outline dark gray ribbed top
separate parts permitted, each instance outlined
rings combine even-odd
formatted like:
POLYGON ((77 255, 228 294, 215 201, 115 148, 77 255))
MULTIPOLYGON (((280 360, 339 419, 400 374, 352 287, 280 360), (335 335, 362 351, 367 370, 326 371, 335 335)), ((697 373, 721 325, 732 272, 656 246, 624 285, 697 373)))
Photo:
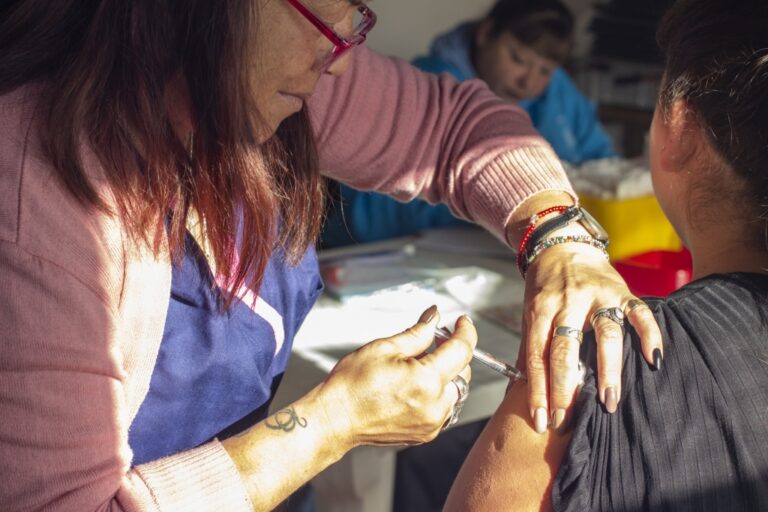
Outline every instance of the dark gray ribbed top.
POLYGON ((593 337, 581 346, 589 367, 585 385, 577 402, 573 437, 553 487, 554 510, 581 511, 587 510, 720 511, 768 511, 768 276, 744 273, 711 276, 692 283, 665 299, 648 299, 664 335, 664 359, 661 372, 652 371, 640 352, 637 335, 631 328, 625 337, 622 398, 617 413, 609 416, 598 401, 594 371, 596 367, 593 337))

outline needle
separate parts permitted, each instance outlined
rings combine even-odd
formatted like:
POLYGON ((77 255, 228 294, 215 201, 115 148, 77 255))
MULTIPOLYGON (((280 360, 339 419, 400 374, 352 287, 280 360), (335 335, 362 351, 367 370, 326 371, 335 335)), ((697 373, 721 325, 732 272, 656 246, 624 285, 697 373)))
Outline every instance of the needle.
MULTIPOLYGON (((519 370, 508 363, 504 362, 487 352, 477 348, 473 350, 473 358, 493 370, 513 380, 526 380, 525 375, 519 370)), ((446 327, 437 327, 435 333, 436 337, 443 340, 449 339, 452 334, 446 327)))

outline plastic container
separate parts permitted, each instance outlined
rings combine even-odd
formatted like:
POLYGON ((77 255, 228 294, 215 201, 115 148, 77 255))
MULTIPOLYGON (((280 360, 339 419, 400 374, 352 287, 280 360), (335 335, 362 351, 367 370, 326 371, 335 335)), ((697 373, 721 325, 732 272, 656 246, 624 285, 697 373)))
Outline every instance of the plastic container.
POLYGON ((632 292, 639 296, 655 296, 664 297, 691 281, 692 269, 692 263, 691 256, 688 250, 684 248, 680 251, 651 251, 614 262, 614 266, 624 279, 632 292))
POLYGON ((583 195, 579 197, 581 205, 594 216, 597 221, 606 229, 610 238, 608 252, 612 261, 621 260, 631 256, 653 251, 679 251, 682 247, 682 243, 664 214, 655 197, 651 195, 627 199, 604 199, 583 195))

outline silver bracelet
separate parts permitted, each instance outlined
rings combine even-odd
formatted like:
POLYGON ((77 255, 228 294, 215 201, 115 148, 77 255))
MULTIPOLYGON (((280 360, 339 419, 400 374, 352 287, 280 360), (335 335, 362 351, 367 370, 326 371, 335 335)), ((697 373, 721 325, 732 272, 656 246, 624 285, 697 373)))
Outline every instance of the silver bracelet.
POLYGON ((556 245, 572 242, 588 244, 596 248, 600 249, 607 260, 609 259, 606 243, 591 236, 587 235, 567 235, 565 236, 557 236, 544 239, 535 245, 530 251, 522 264, 522 275, 525 276, 529 267, 535 260, 541 252, 556 245))

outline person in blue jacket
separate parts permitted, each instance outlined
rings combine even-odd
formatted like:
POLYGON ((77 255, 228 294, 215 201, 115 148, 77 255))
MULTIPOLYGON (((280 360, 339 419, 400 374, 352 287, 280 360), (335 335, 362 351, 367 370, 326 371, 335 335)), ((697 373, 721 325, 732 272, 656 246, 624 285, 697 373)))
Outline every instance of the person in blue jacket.
MULTIPOLYGON (((561 66, 569 57, 573 44, 573 15, 560 0, 499 0, 482 20, 463 23, 434 40, 429 54, 414 60, 414 65, 428 72, 449 73, 461 81, 478 78, 484 80, 499 97, 516 103, 529 114, 534 125, 563 161, 576 166, 587 160, 615 156, 612 142, 598 121, 594 105, 582 94, 561 66)), ((379 194, 358 191, 340 184, 335 207, 329 212, 322 239, 323 247, 332 247, 408 235, 425 228, 464 224, 443 205, 433 206, 421 200, 403 203, 379 194)))

